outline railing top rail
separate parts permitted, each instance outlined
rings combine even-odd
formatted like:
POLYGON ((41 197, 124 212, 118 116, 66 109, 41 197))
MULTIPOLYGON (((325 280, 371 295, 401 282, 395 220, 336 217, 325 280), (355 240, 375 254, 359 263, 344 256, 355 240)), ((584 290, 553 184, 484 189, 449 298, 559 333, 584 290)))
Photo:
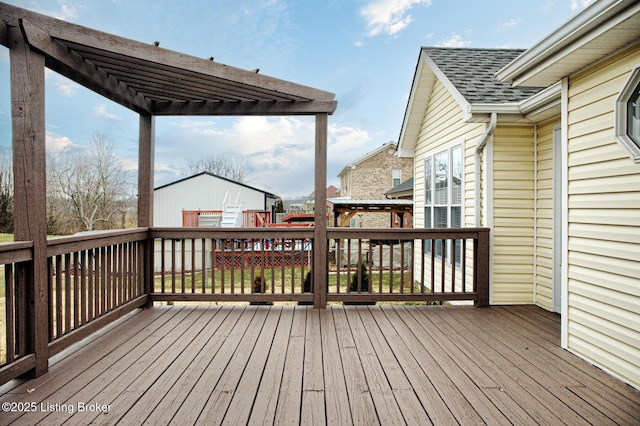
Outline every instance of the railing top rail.
POLYGON ((130 229, 101 231, 91 233, 53 238, 47 240, 48 249, 47 254, 49 257, 66 253, 85 250, 117 244, 136 241, 146 240, 149 235, 149 228, 128 228, 130 229))
POLYGON ((14 242, 0 243, 0 264, 7 264, 32 260, 33 256, 33 241, 22 241, 20 242, 14 242))
POLYGON ((0 243, 0 253, 10 251, 18 250, 26 248, 32 248, 33 246, 33 242, 31 241, 16 241, 14 242, 8 242, 0 243))
POLYGON ((339 239, 347 238, 360 239, 379 239, 383 240, 404 239, 460 239, 477 238, 480 234, 489 232, 490 228, 404 228, 382 229, 360 228, 343 228, 334 227, 326 229, 328 238, 339 239))
POLYGON ((188 238, 228 238, 243 239, 276 238, 314 238, 314 228, 269 228, 262 227, 258 228, 151 228, 151 238, 169 238, 173 239, 188 238))

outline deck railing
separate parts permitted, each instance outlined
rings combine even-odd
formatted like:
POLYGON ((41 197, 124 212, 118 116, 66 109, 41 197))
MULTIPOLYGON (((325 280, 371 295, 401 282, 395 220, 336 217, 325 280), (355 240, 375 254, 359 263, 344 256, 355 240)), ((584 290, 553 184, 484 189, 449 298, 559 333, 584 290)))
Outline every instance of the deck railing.
POLYGON ((2 303, 0 303, 0 320, 2 337, 0 341, 0 366, 6 366, 0 370, 0 384, 33 368, 35 364, 34 356, 31 352, 29 338, 27 332, 29 321, 27 317, 29 299, 25 293, 25 289, 17 285, 19 276, 23 274, 32 262, 33 246, 32 242, 19 242, 15 243, 0 243, 0 264, 4 266, 0 271, 2 278, 0 282, 2 289, 2 303))
POLYGON ((151 301, 212 301, 267 303, 275 301, 295 301, 305 303, 312 303, 313 295, 310 287, 305 291, 304 283, 311 268, 313 252, 313 229, 251 228, 213 228, 201 229, 153 229, 150 236, 154 241, 154 282, 151 301))
POLYGON ((39 359, 50 357, 136 308, 155 302, 248 302, 255 303, 294 302, 324 307, 325 302, 368 303, 392 301, 431 302, 453 300, 469 300, 480 306, 488 305, 489 229, 357 229, 329 228, 326 234, 327 244, 315 244, 316 232, 315 228, 243 228, 231 229, 211 228, 133 229, 51 239, 47 243, 47 291, 35 291, 39 286, 30 279, 37 259, 33 258, 34 246, 32 242, 0 243, 0 265, 4 265, 2 316, 4 322, 0 326, 0 384, 33 370, 39 359), (48 313, 35 312, 34 306, 47 306, 48 313), (315 247, 327 247, 326 253, 314 253, 315 247))
POLYGON ((340 301, 350 303, 369 303, 389 301, 422 302, 436 302, 469 300, 480 306, 488 306, 488 229, 363 229, 333 228, 328 231, 330 244, 328 301, 340 301))
POLYGON ((155 240, 154 259, 154 290, 151 295, 152 301, 217 301, 258 302, 293 301, 311 303, 314 291, 325 291, 327 301, 334 302, 429 301, 468 300, 482 306, 488 305, 488 229, 356 229, 330 228, 328 232, 329 248, 325 261, 327 268, 326 286, 315 286, 312 273, 314 256, 313 229, 192 229, 152 230, 152 236, 155 240))
POLYGON ((144 245, 147 241, 148 232, 145 228, 132 230, 100 232, 87 235, 56 238, 48 240, 49 338, 49 348, 50 354, 56 353, 87 335, 90 331, 85 326, 111 314, 110 320, 97 322, 101 325, 133 309, 147 303, 143 277, 144 270, 143 259, 144 245))
POLYGON ((127 230, 93 233, 86 235, 48 239, 47 258, 48 267, 46 295, 34 294, 33 285, 28 278, 33 264, 33 242, 21 242, 0 244, 0 264, 4 265, 4 300, 0 307, 4 324, 0 329, 0 385, 35 368, 34 348, 38 339, 46 340, 47 357, 54 355, 129 312, 148 303, 148 292, 144 286, 144 248, 148 241, 148 228, 127 230), (47 327, 40 328, 45 334, 36 336, 33 331, 37 316, 33 311, 33 299, 45 297, 48 302, 47 327))

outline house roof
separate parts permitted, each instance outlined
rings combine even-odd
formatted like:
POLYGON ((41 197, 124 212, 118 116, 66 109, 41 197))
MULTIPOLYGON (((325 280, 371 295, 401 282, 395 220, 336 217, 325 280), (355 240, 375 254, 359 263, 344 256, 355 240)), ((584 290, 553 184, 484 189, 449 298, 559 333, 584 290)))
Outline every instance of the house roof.
POLYGON ((522 119, 521 104, 541 92, 542 88, 515 88, 509 84, 499 80, 494 74, 523 53, 525 49, 485 49, 463 48, 422 47, 420 53, 402 126, 398 144, 398 156, 412 156, 422 123, 435 82, 439 80, 461 107, 464 121, 473 121, 488 122, 491 112, 500 111, 517 119, 522 119))
POLYGON ((504 82, 512 82, 514 86, 530 86, 547 87, 612 53, 633 43, 637 43, 640 38, 640 3, 636 0, 597 0, 558 29, 533 46, 497 73, 497 78, 504 82))
POLYGON ((208 59, 195 57, 162 48, 155 44, 142 43, 66 22, 0 2, 0 44, 9 47, 8 28, 16 28, 22 32, 30 48, 43 53, 47 67, 72 80, 136 112, 157 115, 299 115, 334 112, 337 104, 332 93, 262 75, 256 72, 232 67, 208 59))
POLYGON ((269 192, 238 182, 232 180, 209 172, 204 171, 172 182, 158 187, 154 188, 154 190, 158 190, 181 183, 195 178, 203 175, 226 181, 235 184, 264 194, 268 197, 273 198, 279 198, 278 196, 269 192))
POLYGON ((499 81, 494 74, 523 53, 525 49, 486 49, 425 47, 422 49, 442 72, 455 88, 466 100, 469 104, 480 103, 500 103, 519 102, 530 97, 541 90, 537 88, 513 88, 510 84, 499 81))
POLYGON ((414 182, 414 178, 412 177, 397 185, 385 193, 386 196, 393 196, 397 194, 408 192, 412 192, 413 190, 414 182))
POLYGON ((348 169, 353 168, 359 164, 371 158, 387 149, 391 149, 396 150, 396 143, 392 141, 386 143, 374 150, 370 152, 347 164, 341 171, 337 176, 339 177, 343 175, 348 169))

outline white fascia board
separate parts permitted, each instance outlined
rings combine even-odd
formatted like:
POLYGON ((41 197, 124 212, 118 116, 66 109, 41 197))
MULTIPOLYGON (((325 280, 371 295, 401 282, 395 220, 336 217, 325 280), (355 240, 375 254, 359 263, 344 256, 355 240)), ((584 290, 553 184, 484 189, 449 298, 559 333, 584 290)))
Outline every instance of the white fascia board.
POLYGON ((424 61, 431 69, 435 75, 438 80, 444 85, 447 90, 452 96, 460 106, 463 112, 463 120, 466 120, 468 117, 468 111, 471 104, 467 100, 460 92, 457 88, 448 78, 445 74, 433 61, 429 56, 425 54, 424 57, 424 61))
POLYGON ((420 77, 422 73, 425 53, 423 48, 421 48, 419 57, 413 79, 409 97, 405 112, 396 150, 396 156, 402 157, 406 156, 409 157, 413 157, 415 148, 416 141, 414 140, 410 141, 406 140, 407 136, 407 127, 410 126, 412 112, 418 89, 420 77))
POLYGON ((550 108, 556 107, 560 104, 561 96, 561 83, 559 82, 524 100, 518 103, 478 103, 470 104, 467 110, 467 114, 468 118, 465 122, 487 122, 491 113, 496 113, 499 115, 507 116, 520 115, 523 119, 532 113, 538 113, 550 108))
POLYGON ((539 110, 548 105, 559 105, 561 98, 561 83, 560 81, 550 86, 520 103, 519 107, 522 113, 526 115, 534 111, 539 110))
MULTIPOLYGON (((621 19, 626 19, 630 13, 625 13, 623 17, 613 18, 622 10, 636 4, 632 9, 637 9, 637 0, 600 0, 595 2, 555 31, 525 52, 509 64, 496 73, 496 77, 503 82, 511 81, 516 86, 522 84, 529 78, 538 73, 543 72, 551 59, 555 62, 573 52, 594 38, 593 32, 600 34, 613 26, 621 19)), ((557 80, 562 79, 561 75, 557 80)))

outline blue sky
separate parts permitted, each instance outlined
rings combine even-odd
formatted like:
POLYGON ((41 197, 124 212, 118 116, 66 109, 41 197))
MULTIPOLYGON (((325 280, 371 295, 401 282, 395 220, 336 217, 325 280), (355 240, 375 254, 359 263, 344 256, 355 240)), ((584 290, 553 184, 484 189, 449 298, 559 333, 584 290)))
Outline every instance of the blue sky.
MULTIPOLYGON (((346 164, 398 137, 421 45, 490 48, 528 48, 556 29, 591 2, 587 0, 209 0, 14 0, 7 3, 99 30, 143 42, 159 41, 161 47, 204 58, 214 57, 217 62, 251 70, 257 68, 263 74, 333 92, 338 100, 338 110, 329 120, 328 185, 340 186, 336 175, 346 164)), ((189 160, 208 155, 238 154, 246 159, 250 168, 248 184, 288 197, 308 195, 313 189, 313 119, 292 117, 227 117, 183 118, 161 117, 156 120, 156 186, 182 177, 189 160)), ((47 148, 53 152, 63 149, 83 149, 94 132, 102 132, 115 141, 124 164, 134 172, 137 166, 138 118, 134 113, 86 90, 52 72, 46 72, 47 148)), ((11 146, 8 50, 0 45, 0 147, 11 146)))

